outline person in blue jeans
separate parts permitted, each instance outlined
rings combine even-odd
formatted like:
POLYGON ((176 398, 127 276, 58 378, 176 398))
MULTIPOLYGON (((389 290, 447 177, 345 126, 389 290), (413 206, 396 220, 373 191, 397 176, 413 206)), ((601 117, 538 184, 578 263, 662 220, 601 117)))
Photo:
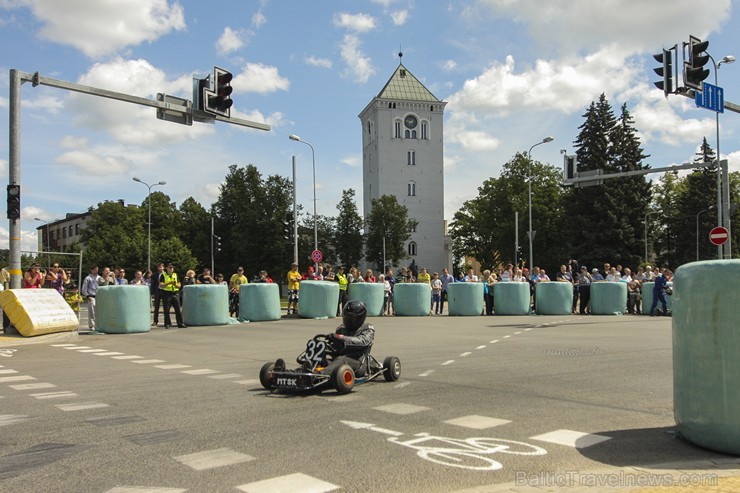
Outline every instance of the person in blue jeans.
POLYGON ((660 275, 655 278, 653 290, 653 300, 650 312, 650 317, 655 315, 655 310, 659 302, 661 303, 664 316, 668 314, 667 305, 666 294, 667 278, 665 272, 666 269, 662 269, 660 275))

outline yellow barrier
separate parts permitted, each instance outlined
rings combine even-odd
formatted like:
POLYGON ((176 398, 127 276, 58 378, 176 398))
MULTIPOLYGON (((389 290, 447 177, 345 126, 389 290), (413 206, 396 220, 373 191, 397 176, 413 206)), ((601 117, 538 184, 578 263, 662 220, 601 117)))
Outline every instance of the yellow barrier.
POLYGON ((0 292, 0 304, 11 322, 22 336, 28 337, 60 332, 77 330, 79 322, 74 312, 63 298, 55 289, 11 289, 0 292))

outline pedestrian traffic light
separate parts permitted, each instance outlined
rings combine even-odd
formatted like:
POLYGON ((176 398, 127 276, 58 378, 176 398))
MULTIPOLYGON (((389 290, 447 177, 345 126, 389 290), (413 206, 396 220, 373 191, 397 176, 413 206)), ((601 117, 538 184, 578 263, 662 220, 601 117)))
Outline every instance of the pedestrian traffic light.
POLYGON ((711 57, 706 53, 709 43, 708 41, 703 41, 691 35, 689 42, 684 44, 688 47, 688 61, 684 60, 684 72, 683 70, 684 85, 688 87, 701 91, 702 87, 702 82, 709 76, 710 71, 704 67, 711 57))
POLYGON ((283 237, 286 242, 291 244, 295 242, 294 228, 294 224, 293 215, 294 214, 290 213, 286 215, 286 219, 284 225, 283 237))
POLYGON ((21 214, 20 195, 20 185, 7 185, 7 218, 11 220, 16 220, 20 219, 21 214))
POLYGON ((219 253, 222 251, 221 246, 222 246, 221 241, 221 237, 214 234, 213 237, 213 248, 215 253, 219 253))
POLYGON ((653 55, 656 61, 662 64, 660 67, 654 69, 655 73, 660 76, 662 76, 662 80, 653 83, 655 86, 663 91, 666 98, 670 94, 674 93, 673 68, 673 50, 677 47, 675 47, 667 50, 663 48, 662 53, 653 55))
POLYGON ((212 85, 214 87, 204 87, 203 92, 203 110, 210 113, 227 117, 230 117, 230 109, 233 104, 231 97, 233 90, 230 84, 233 78, 233 74, 219 67, 214 67, 214 71, 212 85))

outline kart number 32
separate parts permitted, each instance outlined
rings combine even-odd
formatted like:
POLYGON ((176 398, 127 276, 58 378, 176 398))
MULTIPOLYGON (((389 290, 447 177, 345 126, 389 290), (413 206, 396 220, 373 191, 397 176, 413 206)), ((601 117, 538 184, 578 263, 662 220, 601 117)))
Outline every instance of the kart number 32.
POLYGON ((307 360, 312 362, 317 363, 321 362, 324 358, 324 354, 326 350, 326 343, 323 341, 318 341, 312 340, 308 342, 306 350, 305 357, 307 360))

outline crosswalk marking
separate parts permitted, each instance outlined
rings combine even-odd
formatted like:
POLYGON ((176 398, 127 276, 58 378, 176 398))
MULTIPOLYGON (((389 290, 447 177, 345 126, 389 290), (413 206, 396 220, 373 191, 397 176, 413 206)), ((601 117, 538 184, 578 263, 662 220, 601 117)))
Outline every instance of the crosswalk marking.
POLYGON ((241 453, 228 448, 217 449, 206 451, 175 457, 173 459, 193 469, 198 471, 231 465, 256 460, 252 456, 241 453))
POLYGON ((83 353, 96 353, 107 352, 107 350, 103 349, 83 349, 78 351, 78 352, 83 353))
POLYGON ((401 403, 394 403, 396 404, 391 404, 372 408, 376 410, 393 414, 404 415, 411 414, 428 410, 431 408, 409 404, 401 403))
POLYGON ((244 380, 234 381, 233 383, 244 385, 254 385, 259 383, 259 380, 255 379, 247 379, 249 380, 244 380))
POLYGON ((154 359, 136 359, 131 361, 132 363, 143 364, 163 363, 165 362, 164 360, 154 359))
POLYGON ((187 374, 192 375, 204 375, 208 374, 219 373, 218 371, 209 369, 198 369, 194 370, 186 370, 181 372, 187 374))
POLYGON ((155 368, 164 369, 179 369, 188 368, 192 367, 190 365, 178 364, 169 364, 167 365, 155 365, 155 368))
POLYGON ((176 488, 162 487, 155 487, 123 486, 118 486, 113 488, 106 491, 105 493, 185 493, 187 489, 176 488))
POLYGON ((218 379, 226 379, 239 378, 243 376, 239 374, 235 374, 231 373, 233 374, 228 374, 212 375, 207 378, 218 379))
POLYGON ((469 415, 445 421, 443 422, 450 424, 467 428, 482 430, 510 423, 510 420, 500 419, 491 417, 476 415, 469 415))
POLYGON ((245 484, 236 487, 237 489, 247 493, 267 493, 282 492, 305 493, 323 493, 336 490, 341 487, 301 473, 296 473, 245 484))
POLYGON ((435 371, 433 370, 428 370, 418 375, 420 377, 425 377, 430 375, 435 371))
POLYGON ((62 344, 56 344, 50 345, 53 347, 68 347, 77 346, 76 344, 66 343, 62 344))
POLYGON ((142 356, 134 355, 125 355, 123 356, 113 356, 112 359, 125 360, 139 359, 143 359, 143 357, 142 356))
POLYGON ((72 411, 78 411, 82 410, 109 407, 109 404, 98 402, 87 402, 85 403, 59 404, 55 406, 60 410, 69 412, 72 411))
POLYGON ((0 383, 9 382, 19 381, 36 380, 36 378, 28 375, 19 375, 17 376, 12 376, 0 377, 0 383))
POLYGON ((40 382, 38 383, 32 383, 24 384, 10 385, 9 387, 15 390, 30 390, 48 388, 53 388, 57 387, 56 385, 51 383, 45 382, 40 382))
POLYGON ((442 366, 446 366, 451 364, 455 362, 455 360, 448 360, 444 362, 440 365, 442 366))
POLYGON ((510 335, 507 335, 503 336, 504 339, 509 338, 512 336, 510 335))
POLYGON ((489 341, 489 344, 494 344, 499 342, 499 340, 493 340, 489 341))
POLYGON ((30 418, 29 416, 25 415, 0 415, 0 426, 4 426, 13 424, 24 421, 30 418))
POLYGON ((601 442, 612 439, 610 437, 596 434, 592 434, 570 430, 562 429, 531 437, 529 439, 573 447, 579 449, 586 448, 601 442))
POLYGON ((78 397, 78 394, 70 391, 59 391, 55 392, 51 392, 37 393, 29 394, 37 399, 42 399, 63 398, 78 397))
POLYGON ((74 345, 70 346, 65 346, 64 348, 69 350, 73 350, 92 349, 88 346, 79 346, 74 345))
POLYGON ((0 374, 11 374, 18 373, 18 371, 11 369, 2 369, 1 371, 0 369, 0 374))
POLYGON ((469 354, 473 354, 470 352, 464 352, 460 354, 461 357, 465 357, 471 355, 469 354))
POLYGON ((411 382, 402 382, 394 386, 394 388, 403 388, 411 384, 411 382))
POLYGON ((105 351, 107 352, 93 353, 97 356, 115 356, 125 354, 120 352, 105 351))
POLYGON ((478 350, 483 349, 487 347, 486 345, 481 345, 477 347, 476 346, 476 350, 478 350))

